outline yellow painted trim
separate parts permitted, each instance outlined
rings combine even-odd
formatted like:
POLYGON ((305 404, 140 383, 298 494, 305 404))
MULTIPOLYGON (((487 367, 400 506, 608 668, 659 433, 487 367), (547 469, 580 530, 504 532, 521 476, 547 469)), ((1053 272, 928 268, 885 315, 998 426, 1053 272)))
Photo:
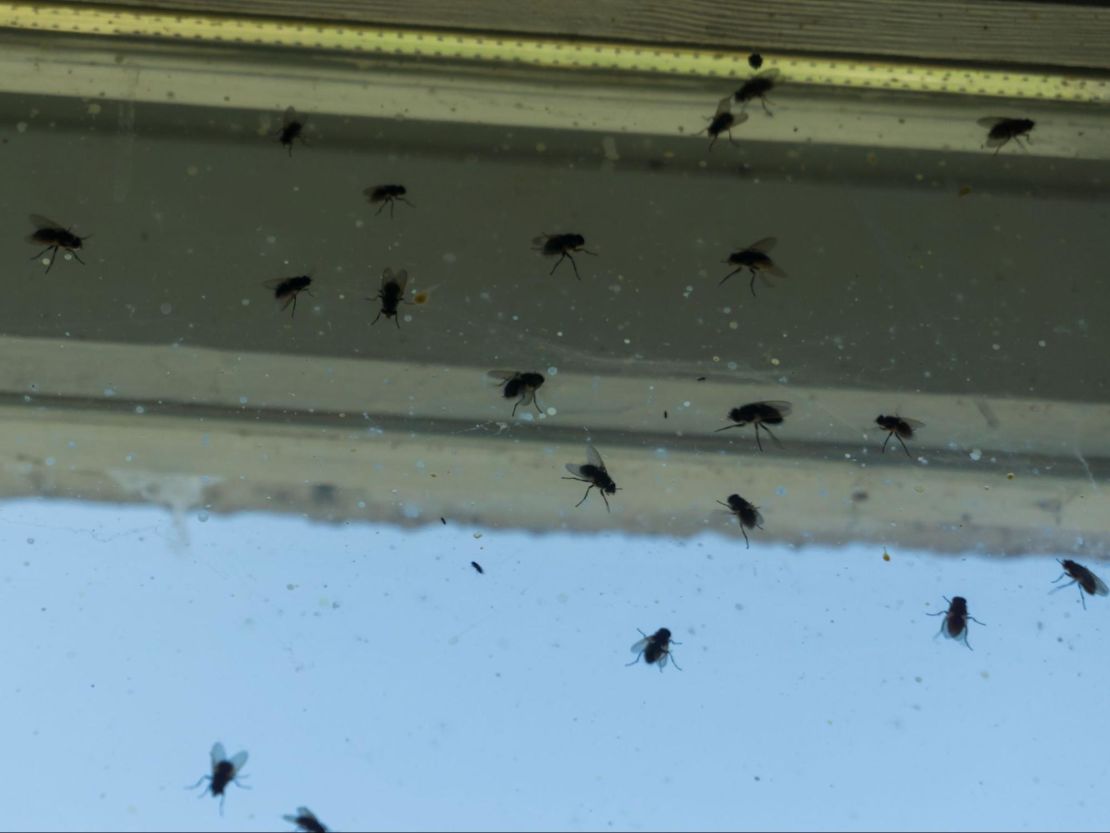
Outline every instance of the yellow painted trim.
MULTIPOLYGON (((205 43, 304 49, 399 58, 510 64, 537 68, 705 78, 743 79, 751 75, 745 52, 587 41, 577 42, 538 37, 498 36, 444 31, 391 28, 351 23, 338 24, 239 16, 27 2, 0 2, 0 27, 22 31, 51 32, 100 37, 131 37, 205 43)), ((1076 74, 1039 74, 934 65, 876 61, 863 62, 847 59, 764 53, 764 69, 778 69, 787 81, 822 86, 876 89, 1084 103, 1110 104, 1110 81, 1076 74)))

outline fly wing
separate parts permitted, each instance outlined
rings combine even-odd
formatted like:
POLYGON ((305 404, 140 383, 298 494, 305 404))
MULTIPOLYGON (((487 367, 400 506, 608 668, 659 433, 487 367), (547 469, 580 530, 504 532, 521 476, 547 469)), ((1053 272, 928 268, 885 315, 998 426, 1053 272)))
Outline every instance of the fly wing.
POLYGON ((1110 588, 1097 576, 1092 573, 1090 573, 1094 583, 1094 595, 1107 596, 1110 592, 1110 588))
POLYGON ((393 273, 391 269, 386 269, 383 274, 382 285, 383 289, 389 281, 395 283, 398 287, 401 295, 404 295, 409 278, 407 270, 401 269, 397 273, 393 273))
POLYGON ((283 114, 282 124, 283 128, 287 128, 292 124, 299 121, 303 123, 304 119, 299 117, 293 106, 288 106, 283 114))
POLYGON ((55 221, 42 215, 36 214, 29 214, 29 220, 36 230, 40 230, 45 228, 54 229, 65 230, 66 227, 55 221))
POLYGON ((591 483, 593 478, 583 471, 583 467, 577 464, 567 463, 564 468, 576 478, 580 478, 591 483))
POLYGON ((763 517, 759 510, 753 507, 754 518, 756 527, 762 529, 763 527, 764 518, 763 517))
POLYGON ((213 768, 226 759, 226 753, 224 747, 221 742, 216 742, 212 747, 210 755, 213 768))
POLYGON ((657 662, 658 667, 662 669, 666 666, 669 658, 669 650, 663 650, 657 662))
POLYGON ((782 401, 764 401, 762 404, 775 408, 781 415, 786 416, 792 412, 792 405, 790 402, 782 401))
POLYGON ((361 192, 372 202, 376 202, 381 200, 382 196, 379 190, 379 186, 369 186, 361 192))
MULTIPOLYGON (((715 113, 714 118, 724 113, 731 111, 731 104, 733 96, 731 94, 719 100, 715 113)), ((737 121, 733 123, 738 123, 740 119, 737 116, 737 121)))
POLYGON ((780 79, 781 73, 781 69, 773 68, 757 74, 755 77, 762 79, 767 79, 777 83, 780 79))
POLYGON ((907 424, 915 430, 925 427, 925 423, 918 420, 903 417, 899 417, 901 421, 907 424))
POLYGON ((243 750, 233 756, 230 760, 234 772, 237 773, 243 768, 248 758, 248 751, 243 750))
POLYGON ((498 380, 502 382, 510 381, 519 375, 519 371, 509 370, 491 370, 486 373, 487 378, 498 380))
POLYGON ((766 253, 772 250, 777 243, 777 238, 773 236, 762 239, 746 247, 745 251, 750 251, 762 253, 766 253))
MULTIPOLYGON (((1004 123, 1009 120, 1004 117, 985 117, 977 120, 977 124, 982 127, 992 130, 999 125, 1004 123)), ((998 147, 1006 143, 1009 137, 1005 136, 989 136, 984 144, 988 147, 998 147)))
POLYGON ((587 443, 586 449, 587 451, 587 459, 588 463, 596 467, 602 471, 606 471, 606 468, 600 454, 597 450, 591 443, 587 443))
POLYGON ((267 288, 272 290, 276 290, 290 279, 288 278, 275 278, 264 281, 262 285, 267 288))
POLYGON ((639 640, 631 646, 631 652, 638 654, 645 650, 650 641, 650 637, 646 637, 639 640))

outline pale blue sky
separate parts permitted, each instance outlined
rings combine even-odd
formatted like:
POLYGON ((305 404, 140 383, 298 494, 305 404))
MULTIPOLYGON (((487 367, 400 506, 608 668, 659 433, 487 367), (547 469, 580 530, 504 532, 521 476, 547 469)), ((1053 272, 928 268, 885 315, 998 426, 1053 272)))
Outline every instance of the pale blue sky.
POLYGON ((168 514, 160 510, 27 500, 0 508, 4 625, 0 638, 7 673, 0 690, 5 746, 6 828, 287 830, 280 817, 303 803, 334 829, 661 829, 692 828, 1105 829, 1110 822, 1101 793, 1110 771, 1102 703, 1110 681, 1105 645, 1109 600, 1092 598, 1084 612, 1075 587, 1048 596, 1060 568, 1051 558, 994 559, 935 556, 878 547, 792 551, 754 538, 750 551, 724 517, 719 532, 685 540, 555 534, 539 536, 438 525, 419 532, 367 524, 335 526, 276 516, 190 517, 184 548, 168 514), (182 789, 206 772, 213 741, 250 752, 245 791, 231 787, 222 819, 215 800, 182 789), (638 633, 665 626, 674 632, 681 671, 626 664, 638 633), (941 620, 924 615, 957 593, 970 601, 972 650, 933 636, 941 620))

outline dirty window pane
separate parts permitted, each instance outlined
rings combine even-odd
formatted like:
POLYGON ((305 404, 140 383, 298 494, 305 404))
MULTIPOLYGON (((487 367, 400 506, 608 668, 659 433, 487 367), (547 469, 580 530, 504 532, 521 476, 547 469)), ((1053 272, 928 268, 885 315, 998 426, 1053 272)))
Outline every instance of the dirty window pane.
POLYGON ((929 70, 763 56, 771 88, 721 99, 753 77, 745 56, 724 74, 545 68, 527 43, 502 64, 409 54, 367 55, 74 37, 65 41, 27 33, 8 38, 0 145, 7 156, 3 391, 5 651, 10 672, 0 702, 12 716, 9 824, 28 829, 274 829, 303 805, 334 829, 1105 828, 1095 789, 1108 775, 1092 692, 1104 691, 1107 408, 1107 94, 1102 80, 929 70))

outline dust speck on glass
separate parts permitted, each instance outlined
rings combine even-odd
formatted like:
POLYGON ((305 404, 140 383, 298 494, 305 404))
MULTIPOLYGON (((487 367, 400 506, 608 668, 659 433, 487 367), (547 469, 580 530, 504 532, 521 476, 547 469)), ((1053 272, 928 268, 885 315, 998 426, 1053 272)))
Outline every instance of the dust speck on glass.
POLYGON ((4 565, 8 740, 11 825, 29 829, 491 829, 1106 828, 1097 796, 1110 771, 1102 751, 1110 732, 1088 714, 1110 681, 1104 656, 1110 517, 1110 432, 1107 166, 1110 126, 1105 107, 979 95, 820 88, 781 69, 773 54, 739 54, 736 79, 637 79, 392 61, 129 45, 11 35, 8 60, 39 69, 2 93, 8 276, 4 309, 4 565))

